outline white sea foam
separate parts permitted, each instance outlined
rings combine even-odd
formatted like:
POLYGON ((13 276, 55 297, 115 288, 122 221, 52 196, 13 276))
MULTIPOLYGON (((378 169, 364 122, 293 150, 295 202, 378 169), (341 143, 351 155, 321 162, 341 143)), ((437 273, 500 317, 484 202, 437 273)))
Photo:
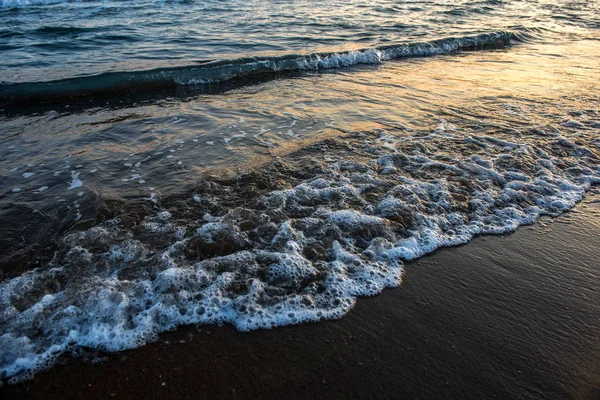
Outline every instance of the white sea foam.
MULTIPOLYGON (((359 296, 370 296, 400 284, 406 260, 413 260, 439 248, 466 243, 475 235, 507 233, 543 214, 556 215, 572 208, 592 184, 600 183, 598 149, 581 138, 574 144, 557 132, 543 137, 474 136, 444 122, 431 132, 398 139, 390 135, 364 136, 355 141, 365 153, 378 154, 372 159, 357 159, 332 151, 315 159, 322 167, 311 176, 286 189, 267 192, 251 204, 231 209, 226 213, 182 220, 171 209, 149 216, 132 231, 115 221, 66 236, 59 254, 51 264, 0 283, 0 375, 13 381, 29 378, 33 372, 50 366, 59 355, 83 347, 113 352, 138 347, 157 339, 157 334, 183 324, 231 323, 242 331, 341 317, 350 310, 359 296)), ((194 209, 218 200, 205 193, 188 198, 194 209)), ((72 172, 72 186, 79 187, 78 173, 72 172)))
POLYGON ((71 179, 69 188, 66 190, 70 190, 69 191, 80 187, 83 186, 83 182, 77 177, 81 174, 73 171, 71 173, 71 179))

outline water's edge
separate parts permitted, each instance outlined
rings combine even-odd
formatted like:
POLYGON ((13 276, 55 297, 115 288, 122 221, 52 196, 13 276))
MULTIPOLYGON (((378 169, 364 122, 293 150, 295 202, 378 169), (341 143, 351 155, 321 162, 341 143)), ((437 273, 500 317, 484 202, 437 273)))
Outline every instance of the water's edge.
MULTIPOLYGON (((214 178, 201 182, 193 193, 166 199, 151 198, 129 206, 129 211, 103 223, 65 236, 49 265, 1 282, 0 303, 4 312, 0 319, 7 332, 0 339, 3 358, 1 373, 10 383, 30 378, 36 371, 50 367, 61 354, 86 348, 112 352, 138 347, 157 339, 157 333, 182 325, 230 323, 243 331, 342 317, 353 307, 358 297, 373 295, 400 284, 406 260, 414 260, 441 247, 463 245, 476 235, 510 233, 520 225, 533 223, 540 215, 557 215, 571 209, 600 178, 597 150, 572 143, 556 133, 531 145, 521 136, 514 141, 493 137, 461 135, 450 126, 443 125, 433 132, 417 132, 394 138, 383 132, 352 134, 348 140, 330 139, 307 147, 229 182, 214 178)), ((537 132, 524 134, 537 138, 537 132)))

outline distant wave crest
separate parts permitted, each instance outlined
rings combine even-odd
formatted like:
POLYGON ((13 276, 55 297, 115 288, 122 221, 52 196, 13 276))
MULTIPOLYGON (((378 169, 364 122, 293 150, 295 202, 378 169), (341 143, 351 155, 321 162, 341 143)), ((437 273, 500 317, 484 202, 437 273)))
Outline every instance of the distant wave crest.
POLYGON ((0 99, 5 100, 24 98, 83 95, 103 93, 151 86, 155 88, 178 85, 205 85, 223 82, 238 78, 307 70, 320 70, 347 67, 362 64, 378 64, 389 60, 413 57, 426 57, 464 51, 500 48, 508 46, 514 42, 523 42, 530 37, 529 31, 524 29, 517 31, 501 31, 461 37, 454 37, 423 42, 417 42, 383 46, 352 51, 311 53, 306 55, 292 54, 273 57, 249 57, 214 61, 206 63, 186 66, 137 71, 113 72, 90 76, 44 82, 0 83, 0 99))

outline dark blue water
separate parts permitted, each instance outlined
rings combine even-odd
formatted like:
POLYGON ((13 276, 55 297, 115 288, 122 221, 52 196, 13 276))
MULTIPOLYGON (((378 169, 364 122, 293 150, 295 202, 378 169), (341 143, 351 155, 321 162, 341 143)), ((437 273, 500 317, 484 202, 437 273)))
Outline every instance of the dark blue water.
POLYGON ((600 179, 600 2, 498 1, 327 1, 0 1, 0 380, 16 382, 52 365, 61 354, 88 351, 117 351, 142 346, 162 332, 186 324, 230 323, 243 331, 343 317, 360 298, 400 284, 406 262, 442 247, 467 243, 474 235, 506 233, 543 215, 557 215, 572 208, 600 179))
MULTIPOLYGON (((203 65, 214 61, 228 64, 237 59, 282 57, 287 58, 293 55, 343 52, 433 40, 451 36, 460 37, 489 32, 520 30, 524 28, 572 34, 599 26, 597 2, 548 2, 464 1, 421 2, 417 1, 333 1, 329 2, 309 1, 280 2, 262 1, 119 1, 49 2, 3 0, 0 21, 0 49, 3 55, 0 65, 0 75, 3 82, 37 82, 97 75, 109 72, 128 72, 203 65)), ((236 71, 209 74, 199 71, 183 75, 165 77, 183 84, 202 82, 235 75, 236 71)))
MULTIPOLYGON (((515 26, 528 25, 543 28, 551 26, 553 19, 560 16, 559 12, 529 5, 499 2, 426 2, 375 1, 368 4, 358 1, 334 1, 330 2, 308 1, 280 2, 262 1, 139 1, 47 2, 3 0, 0 21, 3 57, 0 66, 1 81, 10 82, 45 81, 111 72, 134 71, 180 66, 249 57, 265 57, 354 50, 408 42, 430 40, 448 36, 463 36, 493 31, 512 30, 515 26), (519 17, 503 18, 508 13, 519 17)), ((596 11, 590 6, 587 15, 596 11)))

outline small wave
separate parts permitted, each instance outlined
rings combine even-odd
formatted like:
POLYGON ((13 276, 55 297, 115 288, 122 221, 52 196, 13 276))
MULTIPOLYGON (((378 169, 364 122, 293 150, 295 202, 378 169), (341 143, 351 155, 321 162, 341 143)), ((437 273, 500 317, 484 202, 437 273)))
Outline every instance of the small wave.
MULTIPOLYGON (((56 4, 66 2, 63 0, 0 0, 0 8, 20 8, 30 6, 39 6, 56 4)), ((73 0, 76 1, 78 0, 73 0)))
POLYGON ((69 35, 83 33, 92 32, 96 30, 93 28, 89 28, 70 26, 45 26, 38 28, 33 31, 34 34, 47 35, 69 35))
MULTIPOLYGON (((93 2, 101 4, 106 1, 100 0, 0 0, 0 8, 23 8, 33 6, 43 6, 59 4, 65 3, 66 4, 72 3, 93 2)), ((187 3, 193 0, 173 0, 171 1, 182 3, 187 3)), ((165 2, 169 0, 160 0, 160 2, 165 2)))
POLYGON ((172 86, 206 85, 224 82, 238 78, 307 70, 320 70, 347 67, 362 64, 377 64, 390 60, 414 57, 427 57, 457 52, 506 47, 513 42, 523 42, 530 37, 528 31, 524 29, 517 31, 502 31, 462 37, 457 37, 421 42, 390 45, 353 51, 321 53, 314 53, 306 55, 292 54, 274 57, 253 57, 214 61, 188 66, 126 72, 113 72, 90 76, 46 82, 0 83, 0 98, 6 101, 44 97, 78 96, 100 94, 132 89, 157 90, 172 86))
MULTIPOLYGON (((243 331, 343 317, 353 306, 359 296, 371 296, 401 283, 404 263, 443 247, 467 243, 474 235, 507 233, 543 214, 557 215, 572 208, 592 185, 600 183, 600 154, 593 135, 578 135, 575 142, 563 136, 558 128, 541 135, 536 128, 518 135, 478 136, 442 122, 437 129, 394 137, 385 132, 355 134, 340 140, 325 141, 275 161, 272 165, 230 181, 209 180, 171 204, 150 198, 147 202, 156 208, 135 222, 126 214, 89 229, 67 235, 49 265, 0 282, 0 379, 16 382, 52 365, 61 354, 89 349, 114 352, 139 347, 157 339, 159 333, 186 324, 230 323, 243 331)), ((564 128, 582 133, 587 127, 569 123, 564 128)))

